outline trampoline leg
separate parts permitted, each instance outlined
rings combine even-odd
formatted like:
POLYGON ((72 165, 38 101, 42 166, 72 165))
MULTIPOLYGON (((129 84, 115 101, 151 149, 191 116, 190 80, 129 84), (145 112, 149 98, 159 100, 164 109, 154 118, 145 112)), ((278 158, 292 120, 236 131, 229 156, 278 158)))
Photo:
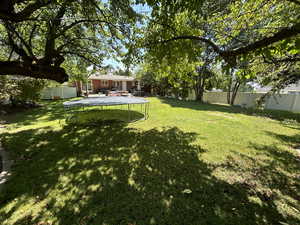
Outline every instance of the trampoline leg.
POLYGON ((130 121, 130 117, 129 110, 130 107, 128 103, 128 110, 127 108, 128 114, 128 123, 130 121))
POLYGON ((149 116, 149 114, 148 116, 149 110, 149 103, 146 103, 145 106, 145 114, 147 120, 149 116))

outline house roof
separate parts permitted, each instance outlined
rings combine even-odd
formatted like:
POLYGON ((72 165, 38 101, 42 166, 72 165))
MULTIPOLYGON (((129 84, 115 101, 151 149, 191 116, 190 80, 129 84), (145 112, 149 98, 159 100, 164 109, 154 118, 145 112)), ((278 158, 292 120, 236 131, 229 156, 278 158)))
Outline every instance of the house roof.
POLYGON ((122 81, 134 81, 135 79, 135 77, 123 76, 117 75, 113 75, 109 74, 105 75, 97 74, 97 73, 92 75, 88 78, 91 80, 105 80, 122 81))

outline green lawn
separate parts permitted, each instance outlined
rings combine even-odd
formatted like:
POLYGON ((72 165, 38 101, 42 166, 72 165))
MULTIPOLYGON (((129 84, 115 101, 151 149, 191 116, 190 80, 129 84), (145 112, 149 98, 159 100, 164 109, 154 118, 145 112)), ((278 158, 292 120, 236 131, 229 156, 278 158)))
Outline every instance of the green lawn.
MULTIPOLYGON (((73 225, 77 224, 134 225, 156 224, 163 225, 210 225, 285 224, 300 225, 300 159, 295 150, 300 144, 300 114, 295 114, 280 112, 262 112, 220 105, 212 105, 166 99, 150 98, 150 119, 129 124, 110 121, 89 124, 65 123, 61 101, 44 103, 45 107, 6 117, 10 123, 1 135, 4 146, 15 160, 12 177, 0 194, 0 221, 1 225, 16 224, 58 224, 73 225)), ((89 116, 97 116, 94 110, 89 116)))

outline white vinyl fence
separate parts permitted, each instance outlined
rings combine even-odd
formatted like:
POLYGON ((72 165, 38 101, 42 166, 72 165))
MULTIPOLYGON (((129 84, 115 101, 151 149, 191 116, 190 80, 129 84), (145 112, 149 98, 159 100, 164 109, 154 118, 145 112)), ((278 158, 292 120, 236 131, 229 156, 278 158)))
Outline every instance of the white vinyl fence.
POLYGON ((61 86, 59 87, 49 87, 42 90, 41 95, 41 99, 61 99, 72 98, 77 96, 76 88, 72 87, 65 86, 61 86))
MULTIPOLYGON (((270 97, 266 99, 264 109, 286 110, 284 111, 300 112, 300 94, 277 94, 275 95, 270 97)), ((252 93, 238 92, 235 101, 235 105, 239 105, 245 107, 255 107, 257 99, 264 95, 263 93, 252 93)), ((227 104, 227 93, 225 92, 206 92, 208 93, 204 93, 203 100, 205 102, 212 103, 216 103, 227 104)), ((195 95, 192 91, 187 99, 191 100, 195 100, 195 95)))

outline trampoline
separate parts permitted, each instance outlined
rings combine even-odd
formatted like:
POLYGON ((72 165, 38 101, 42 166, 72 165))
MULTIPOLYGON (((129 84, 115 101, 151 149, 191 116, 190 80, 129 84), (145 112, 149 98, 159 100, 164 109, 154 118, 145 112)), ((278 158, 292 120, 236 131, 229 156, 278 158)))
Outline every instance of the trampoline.
POLYGON ((149 101, 143 98, 135 97, 110 96, 106 96, 104 97, 90 97, 77 100, 68 101, 63 103, 64 108, 70 111, 75 108, 80 108, 84 109, 86 107, 94 107, 99 106, 102 111, 106 108, 110 107, 115 107, 115 106, 119 108, 119 110, 127 110, 128 120, 128 121, 133 122, 135 121, 130 121, 131 115, 133 111, 137 111, 143 114, 143 118, 137 120, 145 119, 146 120, 149 116, 149 101))

